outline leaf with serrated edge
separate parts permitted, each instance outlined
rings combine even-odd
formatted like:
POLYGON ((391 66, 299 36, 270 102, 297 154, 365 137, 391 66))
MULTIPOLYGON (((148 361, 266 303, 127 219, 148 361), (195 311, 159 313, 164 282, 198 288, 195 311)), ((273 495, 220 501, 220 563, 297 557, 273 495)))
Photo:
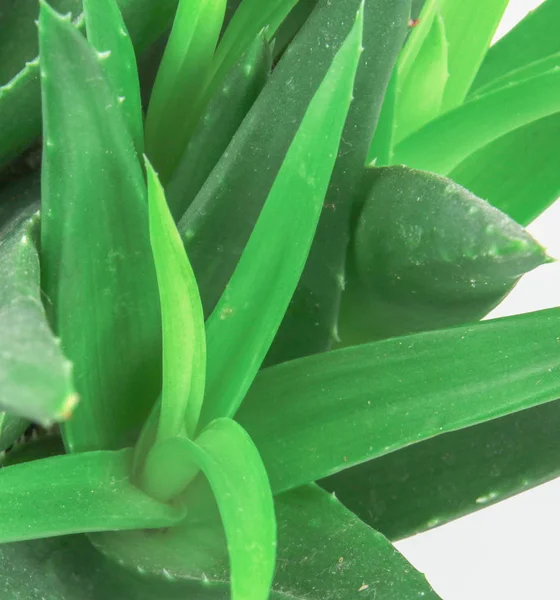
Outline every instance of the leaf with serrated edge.
POLYGON ((116 0, 83 0, 83 6, 88 39, 95 49, 102 54, 109 53, 103 64, 109 79, 117 95, 117 100, 120 105, 138 154, 143 153, 143 118, 136 61, 134 49, 116 0))
POLYGON ((161 383, 161 320, 156 278, 149 238, 146 190, 142 171, 122 114, 102 66, 102 60, 75 28, 43 3, 39 27, 42 59, 43 108, 45 121, 42 185, 41 270, 43 287, 49 299, 47 307, 52 326, 61 339, 64 352, 74 364, 74 380, 81 402, 71 421, 64 428, 65 443, 71 451, 120 448, 133 442, 158 394, 161 383))

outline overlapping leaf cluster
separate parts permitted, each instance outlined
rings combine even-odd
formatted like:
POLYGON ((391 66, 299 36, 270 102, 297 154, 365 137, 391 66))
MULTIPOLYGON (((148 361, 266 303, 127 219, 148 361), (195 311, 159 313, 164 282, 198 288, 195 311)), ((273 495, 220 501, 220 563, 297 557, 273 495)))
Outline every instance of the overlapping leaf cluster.
POLYGON ((30 26, 38 8, 31 0, 11 9, 5 22, 15 24, 0 44, 1 76, 9 82, 0 89, 0 161, 6 165, 40 132, 39 87, 42 106, 42 170, 2 186, 0 210, 0 322, 4 333, 0 358, 1 449, 11 448, 0 471, 2 523, 0 553, 0 589, 7 596, 61 600, 113 598, 345 599, 360 595, 390 600, 438 597, 388 541, 429 527, 557 475, 558 367, 560 309, 477 323, 508 293, 521 275, 549 259, 522 227, 559 195, 553 132, 560 105, 557 37, 551 23, 560 2, 548 0, 494 47, 488 49, 507 0, 426 0, 417 22, 409 0, 180 0, 99 0, 40 2, 39 39, 30 26), (31 421, 47 426, 60 422, 60 433, 13 445, 31 421))

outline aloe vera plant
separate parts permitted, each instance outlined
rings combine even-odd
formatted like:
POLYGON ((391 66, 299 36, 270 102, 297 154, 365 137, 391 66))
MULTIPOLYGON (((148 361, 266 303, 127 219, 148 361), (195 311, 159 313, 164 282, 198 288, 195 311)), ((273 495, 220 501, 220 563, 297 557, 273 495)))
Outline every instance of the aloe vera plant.
POLYGON ((555 136, 560 109, 559 44, 554 23, 560 1, 548 0, 493 47, 489 45, 507 0, 267 0, 52 0, 23 0, 10 6, 0 21, 0 291, 0 450, 5 451, 0 476, 0 590, 5 598, 68 600, 276 599, 326 600, 439 598, 391 543, 558 476, 560 308, 480 323, 526 272, 550 260, 524 227, 560 194, 555 136), (42 144, 33 161, 25 150, 41 134, 42 144), (149 74, 158 55, 157 75, 149 74))

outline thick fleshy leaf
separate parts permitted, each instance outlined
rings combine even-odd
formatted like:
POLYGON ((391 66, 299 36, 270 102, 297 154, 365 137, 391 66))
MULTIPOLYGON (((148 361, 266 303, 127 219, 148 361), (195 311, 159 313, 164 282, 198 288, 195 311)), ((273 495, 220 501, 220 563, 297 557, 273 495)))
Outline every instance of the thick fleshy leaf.
POLYGON ((230 279, 249 238, 289 148, 311 101, 354 22, 360 1, 332 4, 323 0, 313 13, 276 67, 269 80, 202 189, 179 223, 179 228, 198 281, 206 316, 211 313, 230 279))
POLYGON ((471 100, 431 122, 396 146, 393 159, 394 163, 447 175, 472 153, 505 134, 528 123, 555 113, 560 109, 560 69, 553 69, 549 72, 495 91, 471 100))
MULTIPOLYGON (((28 46, 30 51, 24 56, 28 63, 19 62, 13 68, 19 72, 13 79, 0 88, 0 137, 2 141, 0 148, 0 168, 12 160, 40 135, 41 125, 41 100, 39 70, 39 63, 37 59, 37 32, 34 22, 37 17, 37 0, 11 3, 14 7, 33 4, 33 12, 29 12, 26 30, 32 38, 28 46)), ((120 7, 137 52, 141 53, 167 29, 171 22, 178 0, 160 0, 156 3, 151 0, 119 0, 120 7)), ((61 0, 51 3, 63 12, 73 9, 76 23, 83 24, 83 18, 78 14, 81 3, 77 0, 61 0)), ((14 44, 20 45, 20 26, 7 24, 6 28, 14 40, 14 44)), ((6 39, 1 35, 2 43, 6 39)))
POLYGON ((272 43, 275 63, 281 57, 295 37, 318 4, 319 0, 298 0, 279 28, 274 37, 272 43))
POLYGON ((346 289, 342 301, 339 328, 341 343, 346 346, 417 331, 442 328, 478 320, 491 311, 511 290, 522 275, 547 261, 546 253, 527 232, 503 213, 447 178, 422 171, 397 166, 371 170, 366 175, 372 182, 356 223, 350 255, 346 289), (459 222, 461 233, 456 232, 459 222))
POLYGON ((128 449, 115 452, 105 451, 58 456, 7 467, 0 470, 0 492, 4 514, 0 543, 85 532, 167 527, 178 524, 185 515, 182 509, 155 501, 129 482, 129 476, 133 451, 128 449))
POLYGON ((419 443, 337 474, 321 482, 326 489, 334 491, 341 501, 367 523, 379 529, 392 540, 401 539, 437 526, 485 507, 533 487, 560 476, 558 428, 560 424, 560 400, 549 403, 419 443))
POLYGON ((454 169, 450 175, 453 180, 485 199, 523 225, 527 225, 540 214, 560 196, 560 161, 557 150, 558 139, 560 139, 560 112, 519 128, 498 139, 474 153, 454 169))
POLYGON ((163 189, 150 163, 146 160, 149 210, 150 236, 158 282, 162 317, 163 365, 162 390, 158 434, 158 442, 185 433, 192 437, 197 426, 204 396, 206 369, 206 341, 203 310, 195 277, 166 201, 163 189))
POLYGON ((206 424, 219 417, 234 415, 262 363, 278 329, 303 270, 313 239, 334 165, 345 121, 351 101, 355 77, 361 50, 363 19, 363 9, 355 17, 355 23, 312 99, 272 186, 265 204, 239 262, 222 296, 207 323, 208 365, 207 388, 201 421, 206 424))
MULTIPOLYGON (((270 600, 346 600, 350 597, 370 596, 379 600, 409 600, 415 598, 438 599, 423 576, 414 570, 384 537, 366 525, 346 509, 332 496, 312 485, 276 497, 275 506, 278 523, 278 555, 276 572, 270 600)), ((214 592, 219 600, 225 600, 224 584, 227 580, 227 567, 224 535, 217 521, 187 523, 156 536, 140 532, 129 532, 121 534, 96 534, 91 537, 95 545, 112 559, 131 571, 143 573, 150 578, 172 581, 178 590, 182 582, 202 582, 205 593, 214 592)))
POLYGON ((81 400, 79 409, 64 430, 67 447, 73 451, 120 448, 134 440, 159 392, 161 355, 161 321, 155 272, 149 238, 146 190, 141 168, 121 111, 107 80, 100 58, 77 30, 42 3, 40 30, 44 114, 45 120, 42 189, 41 265, 43 287, 50 301, 47 307, 55 332, 61 337, 63 350, 74 364, 74 381, 81 400))
POLYGON ((439 115, 441 111, 445 87, 448 79, 448 45, 445 32, 445 24, 440 14, 436 12, 431 26, 424 42, 406 79, 400 83, 396 115, 395 134, 394 142, 397 143, 439 115))
POLYGON ((29 421, 21 417, 5 412, 0 412, 0 452, 4 451, 13 445, 22 435, 30 425, 29 421))
POLYGON ((455 0, 443 0, 439 5, 440 14, 444 22, 448 46, 448 60, 449 78, 446 85, 442 106, 443 110, 450 110, 455 108, 463 102, 480 67, 504 12, 510 0, 463 0, 459 3, 455 0))
POLYGON ((183 154, 172 179, 166 189, 166 193, 173 216, 179 218, 185 213, 229 144, 269 77, 272 61, 270 46, 262 34, 259 34, 253 43, 223 81, 223 85, 212 98, 201 119, 186 150, 183 154))
MULTIPOLYGON (((363 52, 356 76, 353 99, 344 129, 336 163, 311 251, 296 291, 267 360, 268 365, 328 349, 337 338, 336 328, 339 305, 345 277, 344 270, 349 238, 350 218, 354 198, 360 182, 359 176, 365 164, 369 147, 379 116, 383 99, 393 66, 406 34, 410 8, 410 0, 371 0, 364 3, 364 21, 363 52)), ((355 0, 338 1, 333 19, 337 19, 336 11, 349 11, 349 6, 356 4, 355 0)))
POLYGON ((558 33, 557 23, 560 19, 560 2, 556 0, 546 0, 522 20, 508 33, 489 49, 472 86, 471 93, 476 93, 479 88, 508 73, 560 51, 560 37, 558 33))
MULTIPOLYGON (((55 337, 49 326, 43 305, 40 284, 40 269, 37 245, 39 218, 36 204, 32 204, 5 223, 0 232, 0 325, 3 349, 0 355, 0 407, 20 417, 33 420, 45 425, 68 418, 78 400, 72 381, 72 367, 61 351, 60 340, 55 337)), ((17 419, 4 415, 11 431, 15 427, 15 438, 22 426, 17 419)))
POLYGON ((134 49, 116 0, 83 0, 83 6, 88 40, 99 53, 110 53, 105 59, 103 64, 109 80, 113 87, 137 151, 139 155, 143 152, 143 118, 140 94, 140 88, 134 49))
POLYGON ((426 439, 551 401, 560 396, 560 370, 558 366, 560 308, 438 331, 416 334, 336 351, 287 363, 261 371, 237 417, 253 438, 263 458, 275 493, 318 479, 426 439))
POLYGON ((150 99, 146 122, 146 147, 148 156, 158 171, 164 183, 168 182, 186 146, 196 115, 189 114, 204 91, 204 86, 210 72, 210 67, 224 19, 226 0, 180 0, 173 26, 157 75, 150 99))

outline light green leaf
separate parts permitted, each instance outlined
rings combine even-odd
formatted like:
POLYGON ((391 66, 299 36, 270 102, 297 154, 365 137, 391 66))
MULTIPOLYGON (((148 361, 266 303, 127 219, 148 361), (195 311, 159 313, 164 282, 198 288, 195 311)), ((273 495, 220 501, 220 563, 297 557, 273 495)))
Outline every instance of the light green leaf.
POLYGON ((136 59, 132 43, 116 0, 83 0, 84 14, 88 39, 95 49, 102 54, 109 53, 103 64, 109 80, 115 91, 125 119, 137 151, 140 156, 143 151, 143 119, 136 59))
POLYGON ((560 465, 557 459, 560 448, 558 429, 560 425, 560 400, 549 403, 419 443, 339 473, 321 482, 326 489, 334 491, 341 502, 366 522, 380 530, 391 539, 401 539, 440 525, 500 501, 560 476, 560 465))
POLYGON ((560 69, 553 69, 546 73, 495 91, 467 102, 458 108, 441 116, 404 140, 396 146, 393 160, 395 164, 405 164, 410 167, 447 175, 472 153, 510 131, 556 112, 560 109, 560 69))
POLYGON ((397 71, 394 69, 385 94, 381 111, 379 116, 379 120, 371 143, 366 162, 367 165, 374 164, 377 166, 391 165, 394 142, 395 115, 397 94, 397 71))
POLYGON ((449 78, 446 85, 442 107, 444 111, 451 110, 461 105, 465 98, 478 71, 505 10, 510 0, 463 0, 459 2, 455 0, 441 0, 439 9, 445 25, 446 38, 449 45, 448 50, 448 60, 449 78))
MULTIPOLYGON (((39 218, 36 204, 31 204, 7 221, 0 231, 0 325, 3 349, 0 355, 0 408, 9 411, 13 416, 2 414, 2 439, 12 440, 20 434, 27 421, 15 418, 22 417, 48 425, 69 417, 78 400, 72 380, 72 366, 62 353, 59 340, 53 334, 47 321, 40 288, 40 269, 37 245, 39 218)), ((3 449, 10 443, 6 442, 3 449)))
POLYGON ((355 75, 361 50, 363 13, 360 9, 353 27, 312 99, 277 176, 242 256, 222 296, 207 323, 208 370, 207 387, 201 422, 207 424, 217 417, 234 415, 270 347, 299 279, 309 252, 335 161, 341 135, 350 104, 355 75))
POLYGON ((196 114, 195 108, 204 89, 224 19, 226 0, 180 0, 172 30, 158 72, 151 96, 146 121, 146 147, 148 156, 160 174, 162 181, 167 184, 187 144, 196 114))
POLYGON ((440 14, 436 13, 431 27, 411 70, 405 80, 400 81, 397 106, 394 143, 397 143, 439 115, 441 111, 443 96, 448 77, 448 46, 446 38, 444 22, 440 14))
POLYGON ((527 225, 538 216, 560 196, 560 173, 557 149, 560 136, 560 111, 550 116, 540 119, 515 130, 497 139, 469 156, 451 172, 450 177, 476 194, 485 199, 523 225, 527 225))
POLYGON ((225 78, 222 86, 211 99, 188 145, 166 190, 168 200, 171 212, 178 220, 189 207, 229 144, 269 77, 272 64, 271 47, 262 34, 259 34, 246 52, 225 78))
POLYGON ((488 50, 471 89, 471 93, 478 93, 479 88, 508 73, 540 60, 550 55, 560 52, 560 38, 557 25, 560 20, 560 2, 556 0, 547 0, 531 12, 510 31, 488 50))
POLYGON ((149 211, 150 237, 158 281, 162 316, 163 342, 163 380, 158 433, 157 438, 159 442, 186 432, 189 437, 193 435, 198 422, 204 396, 206 368, 206 341, 202 306, 195 277, 166 201, 164 191, 150 163, 146 158, 149 211))
POLYGON ((65 443, 71 451, 120 448, 135 441, 140 427, 157 397, 161 384, 161 320, 156 278, 149 238, 146 192, 142 171, 122 114, 104 72, 102 61, 77 30, 42 3, 40 25, 42 64, 43 105, 45 121, 42 184, 41 272, 43 288, 49 299, 47 307, 52 326, 61 339, 64 352, 74 364, 74 381, 82 402, 71 421, 64 427, 65 443))
POLYGON ((370 179, 361 210, 356 210, 357 218, 348 259, 347 282, 340 313, 339 332, 341 344, 348 346, 417 331, 443 328, 478 320, 491 311, 511 290, 522 275, 549 260, 544 250, 524 229, 501 212, 449 179, 434 174, 398 166, 367 170, 364 177, 370 179), (457 234, 457 223, 461 223, 461 235, 457 234))
POLYGON ((181 509, 156 502, 130 483, 129 476, 133 451, 128 449, 115 452, 105 451, 59 456, 6 467, 0 470, 0 483, 1 509, 4 513, 0 539, 0 543, 85 532, 167 527, 175 525, 183 519, 184 513, 181 509))
POLYGON ((257 450, 247 433, 234 421, 227 419, 218 419, 206 427, 193 443, 185 439, 185 447, 191 457, 200 467, 209 481, 216 499, 227 538, 231 575, 231 600, 267 600, 274 573, 276 552, 276 524, 273 499, 266 471, 257 450))
POLYGON ((438 331, 422 333, 344 349, 286 363, 261 371, 239 413, 239 420, 251 435, 265 462, 273 491, 277 493, 326 476, 434 436, 473 425, 556 399, 560 394, 560 369, 558 365, 560 308, 438 331))

